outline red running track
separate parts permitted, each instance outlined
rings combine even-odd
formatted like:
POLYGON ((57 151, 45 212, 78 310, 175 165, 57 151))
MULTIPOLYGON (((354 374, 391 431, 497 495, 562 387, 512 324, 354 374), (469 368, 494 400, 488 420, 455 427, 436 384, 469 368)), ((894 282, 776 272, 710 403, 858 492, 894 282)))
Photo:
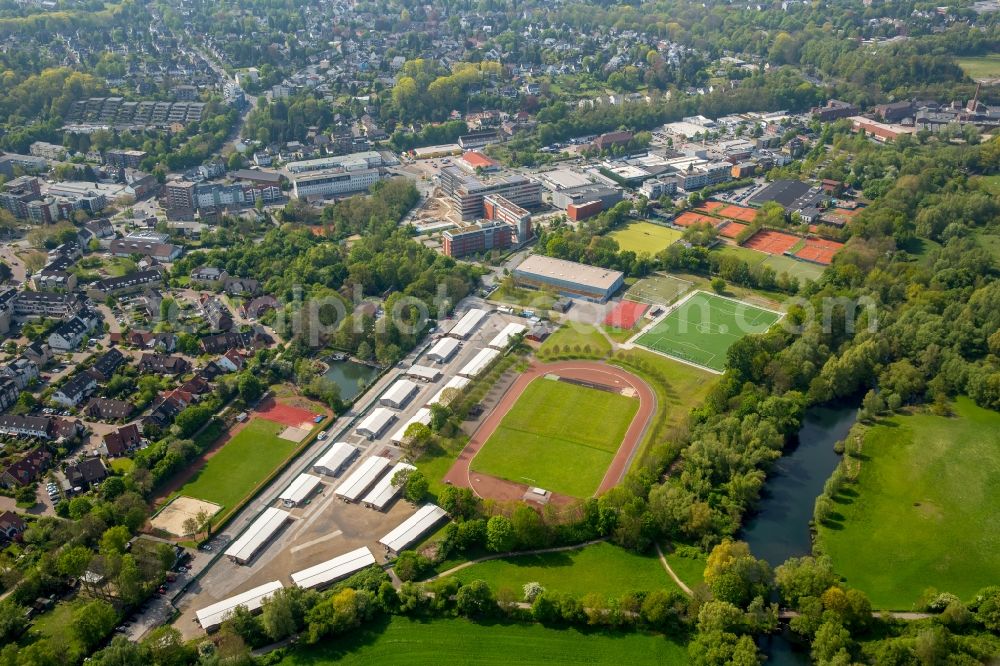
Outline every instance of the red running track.
MULTIPOLYGON (((521 500, 529 487, 525 485, 470 470, 472 460, 493 433, 528 385, 537 378, 547 374, 608 386, 634 388, 641 405, 628 428, 620 446, 595 494, 604 493, 619 483, 624 477, 648 427, 656 408, 655 394, 643 380, 620 368, 593 361, 564 361, 547 364, 535 362, 518 377, 491 412, 485 418, 444 478, 448 482, 456 486, 471 488, 479 497, 501 500, 521 500)), ((553 494, 551 501, 558 504, 572 503, 576 498, 553 494)))

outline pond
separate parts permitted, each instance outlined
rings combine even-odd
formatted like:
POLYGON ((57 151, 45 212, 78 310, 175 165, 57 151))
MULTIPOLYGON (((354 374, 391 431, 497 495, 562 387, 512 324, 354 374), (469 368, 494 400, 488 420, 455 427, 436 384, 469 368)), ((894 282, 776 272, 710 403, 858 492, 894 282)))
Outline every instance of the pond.
POLYGON ((834 444, 846 437, 857 416, 857 407, 815 407, 807 411, 797 438, 789 444, 789 448, 773 467, 764 487, 761 500, 754 515, 747 522, 741 536, 750 546, 754 555, 766 559, 774 568, 789 558, 811 554, 812 548, 809 525, 812 518, 815 500, 822 492, 823 486, 839 463, 840 456, 834 451, 834 444))
POLYGON ((330 360, 328 369, 323 375, 334 381, 340 388, 340 399, 347 402, 358 396, 378 375, 380 371, 375 367, 349 360, 330 360))

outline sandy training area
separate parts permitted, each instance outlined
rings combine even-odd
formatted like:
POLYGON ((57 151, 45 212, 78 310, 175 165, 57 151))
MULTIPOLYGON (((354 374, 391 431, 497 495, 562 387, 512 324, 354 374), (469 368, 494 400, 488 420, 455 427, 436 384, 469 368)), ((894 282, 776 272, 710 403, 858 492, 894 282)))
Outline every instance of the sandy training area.
POLYGON ((298 443, 300 442, 309 434, 310 430, 300 427, 289 426, 279 433, 279 438, 298 443))
POLYGON ((199 513, 203 511, 210 516, 214 515, 221 509, 220 505, 206 501, 183 496, 179 496, 174 499, 161 511, 151 519, 151 524, 154 529, 164 531, 178 537, 187 536, 183 523, 189 518, 196 518, 199 513))

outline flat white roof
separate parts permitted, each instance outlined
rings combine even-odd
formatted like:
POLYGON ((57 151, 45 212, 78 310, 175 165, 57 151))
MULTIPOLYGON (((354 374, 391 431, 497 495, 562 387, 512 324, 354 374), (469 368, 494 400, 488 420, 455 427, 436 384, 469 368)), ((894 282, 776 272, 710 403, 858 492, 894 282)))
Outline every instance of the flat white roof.
POLYGON ((249 528, 224 551, 226 555, 242 562, 250 560, 259 549, 291 518, 291 514, 281 509, 272 507, 265 510, 261 516, 251 524, 249 528))
POLYGON ((538 255, 531 255, 515 268, 515 274, 524 274, 553 279, 603 290, 608 290, 624 277, 622 272, 546 256, 538 255))
POLYGON ((321 482, 320 478, 312 474, 304 473, 296 477, 290 485, 279 495, 279 499, 285 502, 296 504, 301 502, 314 492, 316 488, 321 482))
POLYGON ((381 396, 380 401, 384 404, 400 407, 404 406, 419 388, 417 384, 410 380, 406 379, 402 379, 397 381, 381 396))
POLYGON ((396 419, 396 415, 386 407, 376 407, 362 422, 356 429, 358 433, 372 437, 377 437, 396 419))
POLYGON ((450 359, 458 349, 460 345, 459 340, 453 338, 443 337, 427 352, 427 356, 433 360, 444 362, 450 359))
POLYGON ((455 325, 449 332, 448 335, 455 338, 466 339, 488 314, 486 310, 475 308, 468 311, 455 325))
POLYGON ((413 365, 407 370, 405 374, 410 377, 430 382, 436 381, 441 376, 441 372, 437 369, 429 366, 419 365, 413 365))
POLYGON ((454 376, 447 382, 427 404, 429 406, 435 404, 440 404, 447 407, 448 403, 444 401, 443 397, 446 391, 453 389, 460 391, 469 384, 470 380, 467 378, 459 376, 454 376))
POLYGON ((426 425, 430 423, 431 417, 431 413, 429 407, 421 407, 418 411, 399 428, 391 437, 391 441, 398 444, 405 440, 405 434, 410 425, 416 423, 420 423, 426 425))
POLYGON ((355 453, 358 449, 346 442, 337 442, 328 449, 318 461, 314 465, 314 469, 321 473, 335 474, 355 453))
POLYGON ((486 348, 478 352, 474 358, 465 365, 462 369, 458 371, 459 375, 470 378, 474 378, 484 371, 484 370, 496 357, 500 355, 500 352, 494 349, 486 348))
POLYGON ((196 616, 199 623, 204 630, 208 631, 221 625, 238 606, 244 606, 251 611, 259 610, 264 600, 278 590, 283 588, 283 584, 276 580, 254 588, 196 611, 196 616))
POLYGON ((387 547, 392 551, 397 553, 405 549, 416 541, 439 521, 447 515, 443 509, 433 504, 426 504, 413 515, 379 540, 379 543, 387 547))
POLYGON ((411 471, 416 469, 415 466, 402 462, 395 465, 386 475, 382 477, 371 490, 362 500, 362 502, 381 510, 402 490, 403 485, 393 485, 393 479, 398 472, 407 470, 411 471))
POLYGON ((291 574, 292 581, 299 587, 308 589, 325 585, 338 581, 376 562, 375 558, 368 547, 362 547, 313 566, 291 574))
POLYGON ((487 345, 492 349, 503 350, 508 347, 513 337, 527 330, 526 326, 516 322, 511 322, 487 345))
POLYGON ((372 485, 388 468, 393 463, 390 459, 379 456, 372 456, 363 461, 334 491, 336 495, 352 501, 356 500, 368 490, 372 485))

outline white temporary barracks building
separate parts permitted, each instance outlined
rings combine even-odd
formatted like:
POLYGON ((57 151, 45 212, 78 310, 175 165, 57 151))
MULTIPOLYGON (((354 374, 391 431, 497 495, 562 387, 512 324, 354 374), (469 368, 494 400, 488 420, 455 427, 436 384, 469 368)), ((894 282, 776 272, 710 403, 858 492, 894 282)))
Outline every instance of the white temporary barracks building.
POLYGON ((420 537, 431 529, 447 515, 443 509, 433 504, 426 504, 413 515, 378 541, 392 553, 399 553, 417 541, 420 537))
POLYGON ((313 566, 291 574, 291 578, 295 585, 304 589, 321 588, 348 577, 366 567, 376 563, 375 557, 368 547, 362 547, 313 566))
POLYGON ((353 458, 358 450, 353 446, 346 442, 337 442, 330 447, 313 465, 313 470, 320 474, 331 476, 338 476, 341 472, 353 458))
POLYGON ((510 345, 511 341, 515 336, 528 330, 526 326, 516 322, 511 322, 488 344, 489 348, 500 351, 504 350, 510 345))
POLYGON ((321 483, 321 479, 317 476, 308 473, 304 473, 296 477, 292 482, 279 496, 284 505, 289 508, 297 506, 313 494, 321 483))
POLYGON ((402 379, 395 382, 379 399, 379 403, 384 406, 396 409, 400 409, 404 408, 419 390, 419 386, 415 383, 407 379, 402 379))
POLYGON ((442 387, 428 403, 428 407, 435 404, 439 404, 443 406, 448 406, 449 401, 445 400, 445 393, 452 389, 456 391, 460 391, 471 382, 467 378, 459 376, 454 376, 442 387))
POLYGON ((361 423, 356 430, 357 433, 370 439, 376 439, 396 420, 396 416, 390 409, 383 407, 378 407, 373 410, 361 423))
POLYGON ((418 364, 410 367, 405 373, 408 378, 429 383, 437 381, 441 376, 441 372, 435 368, 418 364))
POLYGON ((431 410, 427 407, 422 407, 409 419, 399 428, 395 432, 391 437, 391 441, 396 444, 400 444, 405 441, 408 428, 415 423, 420 423, 427 426, 431 420, 431 410))
POLYGON ((432 361, 439 363, 444 363, 450 360, 460 347, 460 341, 454 338, 444 337, 439 339, 427 353, 427 357, 432 361))
POLYGON ((471 379, 475 378, 488 368, 491 363, 500 355, 500 352, 494 349, 486 348, 479 351, 463 368, 458 371, 458 375, 471 379))
POLYGON ((393 464, 390 459, 379 456, 372 456, 361 462, 358 466, 334 491, 337 496, 349 501, 355 501, 362 496, 385 472, 393 464))
POLYGON ((278 590, 283 589, 283 584, 279 581, 272 581, 206 607, 196 611, 196 617, 199 624, 206 632, 211 632, 218 628, 225 620, 229 618, 237 607, 244 606, 251 612, 259 611, 264 600, 271 596, 278 590))
POLYGON ((463 340, 467 339, 470 335, 488 315, 487 311, 482 309, 474 308, 465 313, 465 314, 448 333, 450 337, 463 340))
POLYGON ((224 554, 238 564, 245 564, 251 560, 292 517, 287 511, 272 507, 265 510, 247 529, 242 535, 228 547, 224 554))
POLYGON ((412 471, 416 469, 414 466, 403 462, 399 462, 386 475, 381 478, 366 496, 362 499, 362 503, 370 507, 381 511, 403 490, 403 484, 397 485, 393 483, 396 474, 402 471, 412 471))

